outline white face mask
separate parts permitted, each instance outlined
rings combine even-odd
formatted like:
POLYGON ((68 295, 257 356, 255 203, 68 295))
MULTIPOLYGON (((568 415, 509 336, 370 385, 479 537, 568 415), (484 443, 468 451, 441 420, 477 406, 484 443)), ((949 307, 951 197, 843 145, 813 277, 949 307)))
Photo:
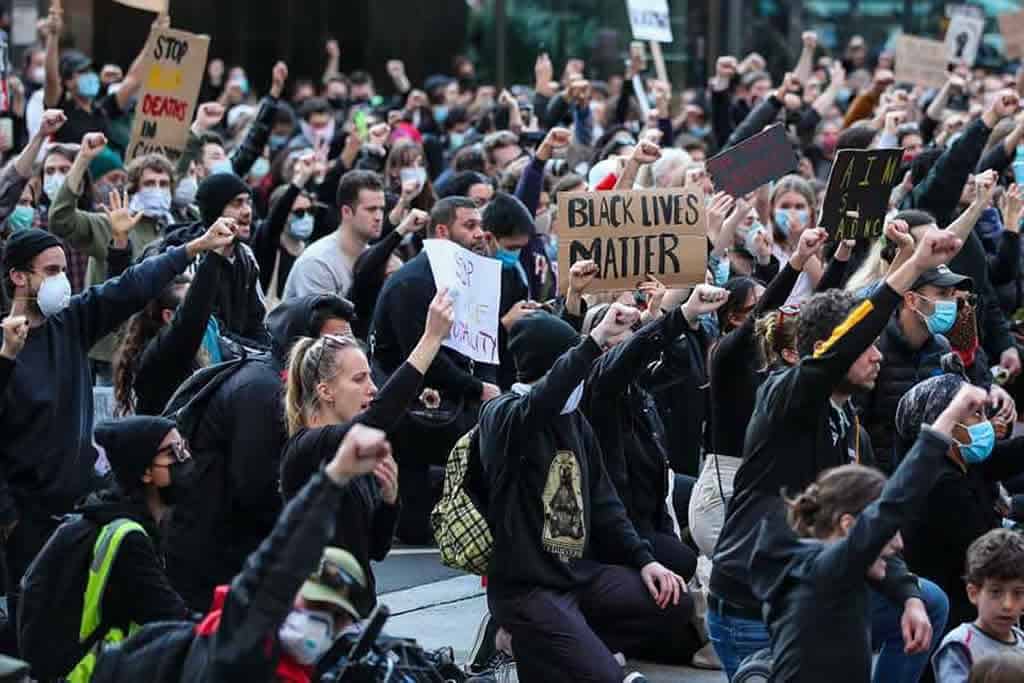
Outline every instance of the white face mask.
POLYGON ((36 296, 37 305, 44 316, 51 317, 63 311, 69 304, 71 293, 71 284, 65 272, 60 274, 47 277, 43 282, 36 296))
POLYGON ((291 611, 279 629, 278 636, 284 650, 299 663, 305 666, 312 666, 329 651, 334 642, 334 617, 332 613, 302 608, 296 608, 291 611))
POLYGON ((63 185, 66 179, 66 175, 58 173, 44 176, 43 186, 44 192, 51 202, 53 202, 58 192, 63 185))

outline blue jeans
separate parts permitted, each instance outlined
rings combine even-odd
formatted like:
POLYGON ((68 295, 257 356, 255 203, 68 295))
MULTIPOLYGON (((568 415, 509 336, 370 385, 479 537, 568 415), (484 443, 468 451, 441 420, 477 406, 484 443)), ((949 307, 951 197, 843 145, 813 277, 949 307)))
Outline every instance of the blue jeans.
MULTIPOLYGON (((948 598, 939 587, 922 577, 919 581, 920 592, 932 625, 933 637, 930 652, 912 656, 904 655, 901 625, 902 605, 894 605, 878 593, 872 593, 872 632, 873 646, 879 653, 873 677, 874 683, 916 683, 928 664, 930 655, 941 641, 948 613, 948 598)), ((707 616, 708 634, 728 680, 732 679, 744 659, 760 650, 771 647, 770 636, 766 626, 760 621, 733 617, 709 608, 707 616)))

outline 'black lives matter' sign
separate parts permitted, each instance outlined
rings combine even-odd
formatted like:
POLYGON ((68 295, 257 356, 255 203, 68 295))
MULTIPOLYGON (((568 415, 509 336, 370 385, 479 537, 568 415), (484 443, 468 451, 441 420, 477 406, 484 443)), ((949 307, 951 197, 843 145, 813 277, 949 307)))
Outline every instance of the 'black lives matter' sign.
POLYGON ((707 162, 707 170, 711 174, 716 190, 723 191, 733 197, 741 197, 755 190, 762 185, 794 171, 797 167, 797 157, 785 133, 783 124, 779 123, 745 140, 715 156, 707 162))
POLYGON ((882 236, 891 191, 901 179, 898 172, 901 164, 903 151, 900 147, 891 149, 847 150, 838 150, 830 172, 826 194, 822 207, 819 225, 827 229, 830 235, 837 239, 873 240, 882 236))
POLYGON ((633 290, 637 284, 654 276, 669 287, 689 286, 703 281, 706 268, 706 223, 704 194, 697 186, 661 190, 561 193, 559 197, 556 229, 559 244, 560 290, 564 293, 568 287, 568 271, 572 264, 589 258, 598 265, 598 279, 592 287, 593 291, 633 290))

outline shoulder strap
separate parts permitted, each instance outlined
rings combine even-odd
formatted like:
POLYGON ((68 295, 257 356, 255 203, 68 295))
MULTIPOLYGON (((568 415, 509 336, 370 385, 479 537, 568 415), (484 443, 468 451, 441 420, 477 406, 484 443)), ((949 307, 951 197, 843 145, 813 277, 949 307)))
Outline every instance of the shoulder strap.
POLYGON ((94 545, 87 584, 83 602, 82 618, 79 637, 81 642, 85 642, 100 632, 99 626, 102 620, 101 604, 110 570, 116 558, 121 543, 126 535, 133 532, 140 532, 146 535, 146 531, 142 525, 130 519, 118 518, 103 527, 94 545))

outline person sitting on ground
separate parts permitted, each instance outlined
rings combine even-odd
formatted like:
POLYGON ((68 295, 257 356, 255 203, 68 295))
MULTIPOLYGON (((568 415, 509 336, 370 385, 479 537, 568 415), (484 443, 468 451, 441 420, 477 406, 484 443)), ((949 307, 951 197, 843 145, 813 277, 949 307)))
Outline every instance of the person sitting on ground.
POLYGON ((967 552, 966 567, 966 593, 970 601, 977 609, 977 618, 972 622, 962 623, 946 636, 932 659, 937 683, 966 683, 974 680, 972 663, 989 656, 998 656, 1008 652, 1024 655, 1024 632, 1017 626, 1024 611, 1024 537, 1018 532, 1007 529, 993 529, 973 542, 967 552))
POLYGON ((578 389, 605 348, 621 339, 639 317, 637 310, 615 303, 584 342, 570 325, 543 310, 526 315, 511 328, 509 347, 516 361, 518 381, 512 391, 483 404, 480 422, 480 453, 490 494, 488 518, 495 535, 487 587, 489 608, 494 620, 511 634, 520 680, 584 680, 618 683, 626 677, 613 652, 687 664, 701 645, 689 625, 694 609, 683 578, 656 562, 646 541, 634 529, 604 467, 599 441, 577 407, 582 393, 578 389))
POLYGON ((887 574, 887 559, 902 549, 901 526, 923 504, 928 492, 945 470, 954 464, 947 458, 959 425, 968 420, 983 420, 988 397, 983 389, 965 385, 932 424, 924 427, 912 451, 888 482, 880 471, 854 463, 827 470, 800 494, 786 501, 792 531, 762 520, 751 562, 754 592, 766 603, 765 617, 772 635, 772 680, 785 683, 809 680, 827 680, 833 683, 869 683, 872 669, 871 624, 871 591, 866 580, 881 581, 887 574))

